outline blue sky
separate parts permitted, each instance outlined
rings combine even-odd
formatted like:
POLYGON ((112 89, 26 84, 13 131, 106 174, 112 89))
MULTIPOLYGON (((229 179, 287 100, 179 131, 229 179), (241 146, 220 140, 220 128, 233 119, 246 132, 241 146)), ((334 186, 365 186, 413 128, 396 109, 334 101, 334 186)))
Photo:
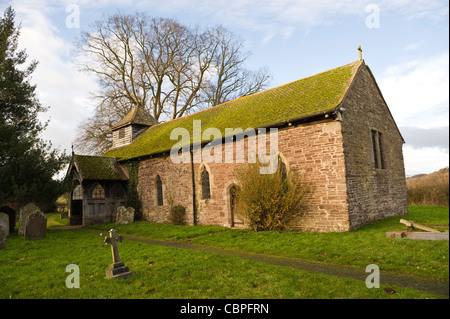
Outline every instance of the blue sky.
POLYGON ((268 66, 273 77, 271 86, 276 86, 352 62, 358 59, 357 45, 361 45, 365 62, 371 68, 392 113, 406 141, 404 146, 405 168, 407 175, 432 172, 449 165, 449 5, 447 0, 412 0, 360 1, 338 0, 252 0, 227 1, 187 0, 142 1, 124 0, 20 0, 10 1, 0 0, 0 9, 2 13, 9 4, 16 10, 16 21, 22 23, 20 46, 26 49, 30 58, 38 60, 39 64, 33 76, 41 103, 51 108, 42 118, 51 120, 43 138, 51 140, 55 147, 70 151, 70 146, 76 135, 79 123, 91 114, 93 107, 90 96, 98 87, 90 75, 79 72, 73 61, 75 42, 81 31, 89 31, 89 25, 104 15, 112 14, 118 11, 126 12, 145 11, 152 16, 174 18, 187 25, 211 26, 220 24, 245 40, 246 48, 253 53, 247 63, 248 68, 255 69, 261 66, 268 66))

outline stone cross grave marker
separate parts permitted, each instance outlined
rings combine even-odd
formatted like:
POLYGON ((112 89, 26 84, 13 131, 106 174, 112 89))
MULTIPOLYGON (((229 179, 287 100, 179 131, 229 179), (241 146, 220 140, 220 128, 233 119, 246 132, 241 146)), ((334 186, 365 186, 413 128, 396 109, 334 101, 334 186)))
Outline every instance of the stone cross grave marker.
POLYGON ((111 244, 111 247, 113 262, 110 266, 109 270, 106 271, 106 278, 110 279, 111 278, 126 278, 135 274, 129 271, 129 268, 125 266, 123 262, 120 262, 118 247, 118 242, 122 242, 123 238, 121 235, 117 236, 115 228, 109 231, 109 237, 105 237, 104 244, 111 244))

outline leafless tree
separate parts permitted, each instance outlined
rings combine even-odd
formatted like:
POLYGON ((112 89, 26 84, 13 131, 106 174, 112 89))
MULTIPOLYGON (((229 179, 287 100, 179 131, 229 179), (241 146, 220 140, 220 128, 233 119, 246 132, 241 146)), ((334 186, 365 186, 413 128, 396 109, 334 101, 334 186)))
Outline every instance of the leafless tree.
POLYGON ((96 95, 97 105, 94 116, 81 124, 77 144, 82 151, 92 153, 101 153, 111 144, 109 127, 122 118, 135 106, 145 109, 158 121, 176 118, 245 95, 257 92, 267 87, 269 77, 267 68, 253 72, 245 69, 244 64, 250 54, 243 51, 243 41, 221 26, 205 29, 187 27, 172 19, 152 18, 142 13, 130 14, 116 14, 97 21, 89 32, 83 32, 78 44, 79 51, 78 62, 82 70, 95 74, 101 89, 96 95))
POLYGON ((256 71, 247 70, 243 66, 245 62, 249 57, 251 53, 243 50, 243 41, 227 30, 219 26, 213 30, 212 36, 218 45, 217 51, 211 64, 212 74, 213 75, 209 83, 204 90, 207 103, 211 106, 218 105, 230 100, 258 92, 266 88, 269 80, 269 72, 267 68, 261 68, 256 71))

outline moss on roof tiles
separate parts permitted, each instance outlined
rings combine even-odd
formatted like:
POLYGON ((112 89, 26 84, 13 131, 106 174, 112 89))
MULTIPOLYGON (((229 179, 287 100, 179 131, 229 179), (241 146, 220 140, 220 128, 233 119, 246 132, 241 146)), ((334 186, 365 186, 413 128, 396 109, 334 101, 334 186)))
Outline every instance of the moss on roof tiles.
POLYGON ((73 160, 78 172, 81 176, 83 180, 128 180, 125 174, 121 168, 117 163, 117 159, 113 157, 90 156, 80 155, 74 155, 73 160))
POLYGON ((122 160, 134 158, 170 150, 177 140, 170 140, 171 131, 178 127, 187 129, 190 133, 192 142, 193 120, 201 120, 202 132, 207 128, 211 127, 218 128, 225 137, 225 128, 240 128, 244 130, 248 128, 258 128, 302 117, 306 117, 327 111, 332 110, 340 104, 351 83, 356 72, 363 61, 357 61, 343 66, 280 86, 224 103, 199 112, 166 122, 152 126, 130 144, 121 148, 109 150, 104 156, 114 156, 122 160))

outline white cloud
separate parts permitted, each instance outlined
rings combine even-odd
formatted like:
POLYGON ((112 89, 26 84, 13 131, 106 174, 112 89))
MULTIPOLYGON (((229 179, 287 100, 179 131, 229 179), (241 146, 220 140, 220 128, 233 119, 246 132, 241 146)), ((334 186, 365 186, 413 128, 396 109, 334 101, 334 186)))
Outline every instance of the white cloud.
POLYGON ((446 103, 448 110, 449 90, 449 54, 446 52, 427 59, 416 59, 397 65, 389 66, 385 71, 378 82, 389 107, 399 126, 417 126, 425 128, 430 125, 425 124, 418 119, 417 123, 411 123, 411 118, 419 113, 430 110, 434 107, 442 103, 446 103))
POLYGON ((427 129, 420 128, 416 127, 400 127, 401 133, 405 140, 407 146, 410 146, 415 149, 421 149, 431 147, 435 147, 443 149, 448 151, 449 147, 449 126, 444 126, 440 127, 435 127, 427 129))
POLYGON ((449 166, 449 154, 448 149, 444 149, 435 147, 431 147, 419 149, 414 148, 410 146, 405 145, 403 149, 404 158, 406 174, 408 176, 412 176, 418 174, 428 174, 436 171, 442 168, 449 166))
POLYGON ((449 85, 449 54, 447 52, 425 59, 414 59, 400 64, 389 66, 380 78, 378 82, 388 105, 405 138, 406 142, 403 150, 406 173, 409 176, 422 173, 430 173, 447 166, 449 162, 448 133, 449 121, 448 117, 449 85))
POLYGON ((428 19, 441 22, 448 16, 448 0, 362 0, 358 1, 350 0, 300 0, 263 0, 259 1, 251 0, 167 0, 163 1, 151 0, 59 0, 23 0, 19 2, 34 5, 40 3, 49 6, 67 7, 72 4, 78 5, 82 14, 99 10, 105 11, 120 8, 124 10, 145 10, 168 16, 182 13, 184 17, 190 14, 195 16, 196 20, 209 21, 209 23, 231 25, 253 31, 262 32, 261 40, 265 43, 278 36, 288 39, 296 29, 304 32, 315 26, 332 25, 347 19, 359 19, 363 22, 369 14, 365 10, 368 5, 374 5, 380 8, 381 19, 387 15, 400 19, 428 19))
POLYGON ((414 42, 409 44, 402 49, 405 51, 412 51, 418 49, 422 44, 422 42, 421 42, 417 41, 419 42, 414 42))
POLYGON ((60 31, 50 20, 47 15, 52 12, 52 8, 46 7, 44 2, 36 1, 20 1, 12 4, 16 14, 16 24, 22 23, 19 47, 25 49, 29 57, 27 61, 37 60, 39 64, 32 76, 32 81, 36 86, 37 95, 42 105, 51 107, 48 111, 40 116, 42 121, 50 120, 48 127, 43 134, 43 138, 51 141, 54 146, 63 149, 70 150, 70 145, 75 137, 77 125, 89 115, 89 105, 88 94, 96 88, 95 82, 86 74, 82 74, 69 62, 73 49, 72 44, 63 38, 60 31))
POLYGON ((429 19, 434 22, 444 22, 448 14, 448 0, 342 0, 338 1, 334 0, 264 0, 260 1, 248 0, 218 0, 214 1, 206 0, 167 0, 162 3, 153 1, 140 1, 137 6, 141 9, 155 8, 160 12, 166 11, 171 14, 175 12, 193 11, 197 17, 219 23, 235 26, 253 31, 263 32, 262 41, 266 42, 277 36, 289 38, 295 29, 299 29, 303 32, 315 26, 333 25, 348 19, 360 19, 363 23, 369 14, 366 10, 367 5, 374 5, 380 8, 381 20, 385 16, 408 20, 417 19, 429 19))

